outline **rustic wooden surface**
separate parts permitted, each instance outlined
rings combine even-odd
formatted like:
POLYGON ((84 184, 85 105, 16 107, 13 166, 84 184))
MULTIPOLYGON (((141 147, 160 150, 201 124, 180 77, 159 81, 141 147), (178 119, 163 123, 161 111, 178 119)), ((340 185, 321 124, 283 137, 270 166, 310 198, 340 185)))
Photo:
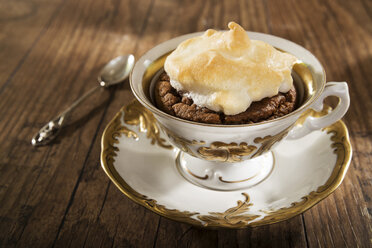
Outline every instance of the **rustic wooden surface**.
POLYGON ((0 233, 0 247, 168 247, 358 247, 372 247, 372 166, 372 84, 372 2, 368 0, 348 1, 306 1, 284 0, 248 1, 241 0, 229 1, 114 0, 110 1, 84 0, 0 0, 0 233), (332 195, 304 214, 278 224, 242 230, 203 230, 163 218, 130 201, 113 185, 100 167, 100 139, 104 128, 118 110, 133 98, 128 84, 95 95, 73 115, 68 126, 53 145, 37 148, 30 146, 30 138, 42 125, 79 96, 96 84, 96 76, 103 64, 119 54, 134 53, 137 58, 153 46, 172 37, 209 28, 225 29, 230 20, 238 22, 248 30, 272 34, 292 40, 313 52, 325 66, 328 80, 349 82, 352 105, 344 120, 348 126, 354 151, 351 165, 343 184, 332 195))

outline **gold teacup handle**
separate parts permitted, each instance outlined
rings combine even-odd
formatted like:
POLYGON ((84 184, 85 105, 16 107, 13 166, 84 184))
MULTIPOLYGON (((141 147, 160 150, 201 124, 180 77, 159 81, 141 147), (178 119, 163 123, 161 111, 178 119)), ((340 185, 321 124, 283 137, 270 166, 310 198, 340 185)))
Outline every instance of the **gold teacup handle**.
POLYGON ((350 99, 348 90, 348 86, 346 82, 328 82, 325 86, 325 88, 321 96, 313 104, 310 108, 314 109, 315 111, 320 112, 323 108, 323 102, 326 97, 331 96, 335 96, 339 98, 339 102, 337 106, 331 111, 327 114, 323 116, 319 117, 308 116, 305 120, 302 125, 295 126, 290 132, 287 138, 290 139, 297 139, 302 137, 310 133, 310 132, 324 128, 336 122, 342 118, 348 110, 350 103, 350 99))

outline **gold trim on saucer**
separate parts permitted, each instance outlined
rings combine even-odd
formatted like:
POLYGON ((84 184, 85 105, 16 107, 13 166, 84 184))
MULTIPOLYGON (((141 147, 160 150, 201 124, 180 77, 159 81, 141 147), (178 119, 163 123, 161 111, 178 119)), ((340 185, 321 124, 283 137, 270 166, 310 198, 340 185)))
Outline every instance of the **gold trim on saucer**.
MULTIPOLYGON (((101 165, 105 172, 115 185, 128 197, 135 202, 161 215, 177 221, 190 223, 188 224, 200 225, 199 221, 192 218, 198 212, 181 211, 174 209, 169 209, 162 205, 158 204, 156 200, 147 198, 148 197, 137 192, 126 183, 116 170, 114 166, 115 158, 119 149, 114 145, 119 143, 118 138, 123 134, 129 137, 135 138, 139 135, 128 135, 128 128, 124 127, 122 124, 123 113, 127 114, 128 110, 133 106, 137 106, 138 102, 134 101, 123 108, 117 113, 112 121, 108 124, 103 133, 101 145, 102 149, 101 154, 101 165)), ((165 148, 168 146, 160 146, 165 148)))
MULTIPOLYGON (((130 138, 138 138, 139 136, 134 132, 130 130, 122 124, 139 126, 141 132, 152 132, 156 134, 146 134, 152 144, 157 144, 161 147, 169 149, 172 147, 166 144, 164 139, 160 137, 159 129, 151 113, 149 112, 137 102, 133 102, 122 109, 107 126, 104 131, 102 138, 101 164, 105 172, 117 187, 128 197, 135 202, 162 216, 178 221, 198 226, 207 227, 243 228, 249 226, 257 226, 279 222, 293 217, 304 212, 329 195, 340 185, 347 171, 351 155, 351 146, 349 140, 347 128, 343 122, 339 121, 323 130, 331 134, 332 147, 337 158, 332 174, 323 186, 303 197, 301 201, 293 203, 288 207, 276 210, 266 209, 261 211, 262 215, 266 215, 262 219, 258 219, 261 215, 247 213, 252 205, 248 195, 244 193, 245 201, 237 201, 237 206, 228 209, 222 213, 211 212, 207 215, 202 215, 197 212, 182 211, 175 209, 169 209, 162 205, 158 204, 156 200, 139 193, 129 186, 119 174, 114 167, 115 158, 119 150, 117 146, 119 142, 118 138, 123 135, 130 138)), ((315 116, 324 114, 325 112, 318 113, 312 110, 308 110, 303 116, 315 116)))
POLYGON ((248 226, 250 222, 261 216, 259 215, 251 214, 247 214, 247 212, 253 204, 250 201, 250 197, 246 192, 241 194, 245 197, 244 201, 237 200, 237 206, 228 209, 224 212, 221 213, 217 212, 209 212, 209 215, 198 215, 197 218, 205 223, 204 225, 210 227, 227 227, 242 228, 248 226))
MULTIPOLYGON (((334 148, 334 152, 337 156, 336 163, 331 175, 323 186, 318 187, 318 189, 309 193, 307 196, 302 197, 301 201, 292 203, 291 206, 277 210, 269 210, 261 211, 267 214, 260 222, 260 225, 275 223, 290 218, 287 216, 295 216, 298 212, 303 212, 310 208, 333 192, 341 183, 348 169, 348 162, 351 158, 351 147, 346 126, 342 121, 339 121, 334 124, 323 129, 329 134, 332 134, 331 139, 332 143, 330 147, 334 148)), ((307 116, 320 117, 326 115, 331 108, 325 104, 323 109, 321 112, 317 112, 310 108, 302 117, 304 117, 298 120, 301 125, 307 116)))

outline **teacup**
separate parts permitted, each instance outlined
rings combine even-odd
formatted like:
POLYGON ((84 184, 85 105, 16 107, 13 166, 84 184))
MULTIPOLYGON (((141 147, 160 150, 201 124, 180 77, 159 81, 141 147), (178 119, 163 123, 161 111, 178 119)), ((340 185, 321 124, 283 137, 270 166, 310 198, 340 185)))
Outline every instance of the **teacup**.
POLYGON ((342 118, 348 109, 350 103, 347 82, 326 82, 325 72, 321 64, 315 56, 304 48, 290 41, 271 35, 253 32, 247 32, 250 38, 267 42, 278 49, 293 54, 301 61, 293 67, 293 76, 299 98, 298 107, 292 112, 282 117, 275 119, 252 124, 232 125, 222 125, 199 123, 186 120, 167 114, 156 107, 153 100, 153 85, 162 69, 166 56, 185 40, 204 33, 200 32, 181 36, 167 41, 151 49, 138 60, 134 67, 130 77, 130 85, 135 96, 146 109, 152 112, 160 127, 167 135, 171 143, 180 150, 176 159, 176 165, 180 173, 188 180, 197 185, 217 190, 233 190, 253 186, 268 177, 272 170, 275 162, 275 158, 271 150, 284 139, 298 139, 311 132, 328 126, 342 118), (335 96, 339 98, 339 104, 326 115, 321 117, 307 117, 302 125, 295 125, 297 121, 304 112, 311 108, 317 111, 321 111, 323 107, 323 100, 329 96, 335 96))

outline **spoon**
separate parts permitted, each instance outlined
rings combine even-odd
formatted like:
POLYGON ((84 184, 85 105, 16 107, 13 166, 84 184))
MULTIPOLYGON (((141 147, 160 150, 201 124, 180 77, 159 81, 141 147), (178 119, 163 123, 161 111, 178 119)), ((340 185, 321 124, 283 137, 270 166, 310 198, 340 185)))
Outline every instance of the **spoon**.
POLYGON ((115 58, 108 62, 102 69, 98 77, 99 85, 91 89, 78 99, 70 106, 54 119, 50 121, 39 130, 39 132, 34 135, 31 141, 32 146, 36 146, 45 145, 51 142, 58 134, 60 130, 63 126, 64 122, 69 114, 81 103, 87 98, 97 91, 101 87, 107 88, 113 85, 119 84, 125 80, 128 76, 134 65, 135 59, 133 55, 124 55, 115 58))

